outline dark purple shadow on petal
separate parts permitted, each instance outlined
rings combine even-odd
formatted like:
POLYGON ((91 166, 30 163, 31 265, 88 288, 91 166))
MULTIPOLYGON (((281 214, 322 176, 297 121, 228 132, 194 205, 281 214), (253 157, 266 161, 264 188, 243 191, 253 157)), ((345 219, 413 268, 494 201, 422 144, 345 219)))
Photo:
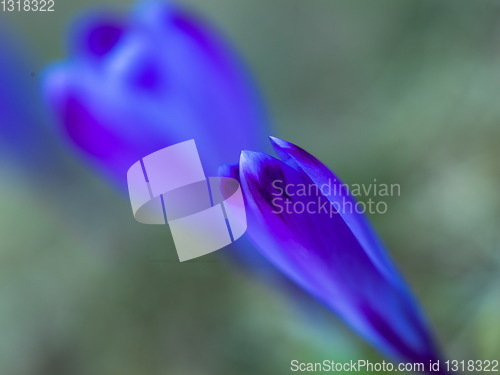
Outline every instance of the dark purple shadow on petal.
POLYGON ((63 114, 63 123, 70 138, 81 148, 93 156, 105 161, 113 158, 117 151, 125 147, 116 136, 111 132, 107 130, 73 94, 69 94, 65 101, 62 108, 63 114))
MULTIPOLYGON (((403 355, 413 363, 422 363, 427 367, 430 362, 434 363, 440 360, 441 356, 438 349, 430 337, 428 337, 428 346, 426 347, 427 351, 419 353, 416 357, 414 352, 401 338, 395 330, 384 318, 381 313, 374 310, 368 304, 361 307, 367 319, 377 331, 389 341, 393 346, 398 348, 401 354, 403 355)), ((454 373, 448 372, 441 365, 439 371, 425 371, 424 373, 429 374, 450 375, 454 373)), ((415 318, 414 322, 417 326, 419 323, 418 318, 414 316, 414 311, 408 311, 409 316, 415 318)), ((402 307, 408 307, 406 305, 402 307)))
POLYGON ((379 312, 373 309, 368 305, 365 304, 362 309, 367 319, 378 332, 381 336, 385 337, 387 341, 391 343, 393 347, 397 347, 399 351, 399 354, 406 358, 412 358, 414 362, 421 362, 430 358, 415 358, 415 352, 410 348, 407 345, 395 331, 387 322, 387 320, 383 318, 379 312))
POLYGON ((79 55, 87 56, 99 59, 110 53, 122 38, 125 32, 125 25, 118 19, 112 15, 90 13, 77 20, 69 37, 69 49, 79 55))
POLYGON ((120 39, 123 34, 123 29, 121 26, 114 24, 100 24, 90 30, 87 36, 87 40, 88 50, 96 56, 100 57, 108 53, 117 43, 120 39))

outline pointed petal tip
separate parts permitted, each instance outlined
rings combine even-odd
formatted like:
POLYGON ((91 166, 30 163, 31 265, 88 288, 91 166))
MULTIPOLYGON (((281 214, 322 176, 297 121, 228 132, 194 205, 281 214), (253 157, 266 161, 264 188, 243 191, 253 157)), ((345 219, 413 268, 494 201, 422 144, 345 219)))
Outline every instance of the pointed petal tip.
POLYGON ((299 150, 303 150, 295 144, 291 142, 275 137, 269 137, 273 147, 278 154, 282 157, 283 157, 291 152, 299 150))
POLYGON ((281 162, 281 161, 265 153, 245 150, 241 152, 240 161, 239 167, 240 167, 239 171, 242 178, 246 175, 260 174, 267 167, 273 165, 277 162, 281 162))
POLYGON ((267 137, 269 138, 271 142, 277 141, 280 139, 274 136, 270 135, 267 137))
POLYGON ((276 137, 270 136, 269 138, 271 142, 272 146, 279 157, 282 161, 287 162, 292 158, 292 155, 294 151, 298 148, 295 144, 292 143, 276 137))
POLYGON ((240 164, 248 162, 252 160, 266 154, 259 152, 247 150, 242 150, 240 156, 240 164))
POLYGON ((284 140, 273 136, 269 136, 269 138, 273 146, 284 147, 289 147, 291 144, 288 142, 284 140))

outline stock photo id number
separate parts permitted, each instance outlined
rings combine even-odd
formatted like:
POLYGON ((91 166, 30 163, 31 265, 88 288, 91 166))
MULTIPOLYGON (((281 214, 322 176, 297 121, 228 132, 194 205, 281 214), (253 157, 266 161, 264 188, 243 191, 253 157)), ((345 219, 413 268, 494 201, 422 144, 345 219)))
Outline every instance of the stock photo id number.
POLYGON ((54 12, 55 2, 54 0, 2 0, 0 3, 0 7, 1 11, 6 12, 54 12))

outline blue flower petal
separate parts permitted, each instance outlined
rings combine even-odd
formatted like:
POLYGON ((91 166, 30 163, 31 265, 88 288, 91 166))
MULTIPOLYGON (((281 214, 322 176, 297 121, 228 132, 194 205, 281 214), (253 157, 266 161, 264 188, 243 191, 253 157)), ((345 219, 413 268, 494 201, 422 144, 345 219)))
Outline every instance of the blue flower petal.
POLYGON ((126 171, 138 159, 165 146, 195 138, 207 175, 215 175, 220 164, 236 162, 242 148, 261 148, 267 123, 261 102, 246 71, 226 41, 210 28, 171 3, 148 1, 138 5, 129 19, 123 20, 106 13, 101 14, 93 13, 82 18, 73 37, 74 47, 68 60, 53 66, 45 73, 44 88, 45 97, 70 140, 101 169, 121 185, 126 187, 126 171))
MULTIPOLYGON (((302 171, 312 180, 310 181, 320 187, 324 187, 321 191, 335 207, 354 207, 356 203, 354 196, 349 193, 347 185, 320 161, 308 152, 297 146, 291 143, 275 137, 270 137, 271 142, 279 156, 289 164, 302 171)), ((339 214, 349 227, 376 266, 383 272, 388 279, 392 280, 396 284, 403 282, 397 269, 388 255, 383 244, 367 219, 365 215, 354 210, 338 210, 339 214)))
POLYGON ((289 164, 262 153, 243 151, 240 161, 240 178, 247 205, 248 225, 248 234, 261 253, 289 277, 335 312, 367 340, 393 358, 406 361, 422 361, 437 358, 436 349, 428 329, 405 284, 397 277, 387 277, 388 268, 382 270, 379 262, 374 262, 373 255, 368 252, 353 229, 333 208, 330 199, 319 190, 312 189, 304 195, 302 186, 310 186, 313 182, 310 175, 319 180, 325 179, 320 168, 313 172, 305 173, 301 166, 306 155, 297 156, 297 151, 288 149, 293 145, 281 143, 280 153, 284 153, 287 159, 294 158, 289 164), (287 204, 294 209, 284 209, 287 204))

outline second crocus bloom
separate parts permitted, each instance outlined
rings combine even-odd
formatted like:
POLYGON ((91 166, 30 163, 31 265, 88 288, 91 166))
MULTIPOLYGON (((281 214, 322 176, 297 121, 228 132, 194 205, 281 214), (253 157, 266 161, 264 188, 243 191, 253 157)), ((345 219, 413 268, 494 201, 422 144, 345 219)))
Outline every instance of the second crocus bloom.
POLYGON ((78 22, 69 41, 70 59, 53 66, 46 71, 44 82, 45 97, 67 135, 75 146, 122 186, 126 186, 126 171, 138 159, 160 149, 182 141, 195 139, 207 174, 214 175, 219 164, 236 162, 242 148, 261 148, 265 135, 266 121, 261 104, 247 73, 232 50, 219 34, 172 3, 159 1, 146 1, 138 4, 130 17, 124 20, 113 14, 104 13, 87 15, 78 22))

